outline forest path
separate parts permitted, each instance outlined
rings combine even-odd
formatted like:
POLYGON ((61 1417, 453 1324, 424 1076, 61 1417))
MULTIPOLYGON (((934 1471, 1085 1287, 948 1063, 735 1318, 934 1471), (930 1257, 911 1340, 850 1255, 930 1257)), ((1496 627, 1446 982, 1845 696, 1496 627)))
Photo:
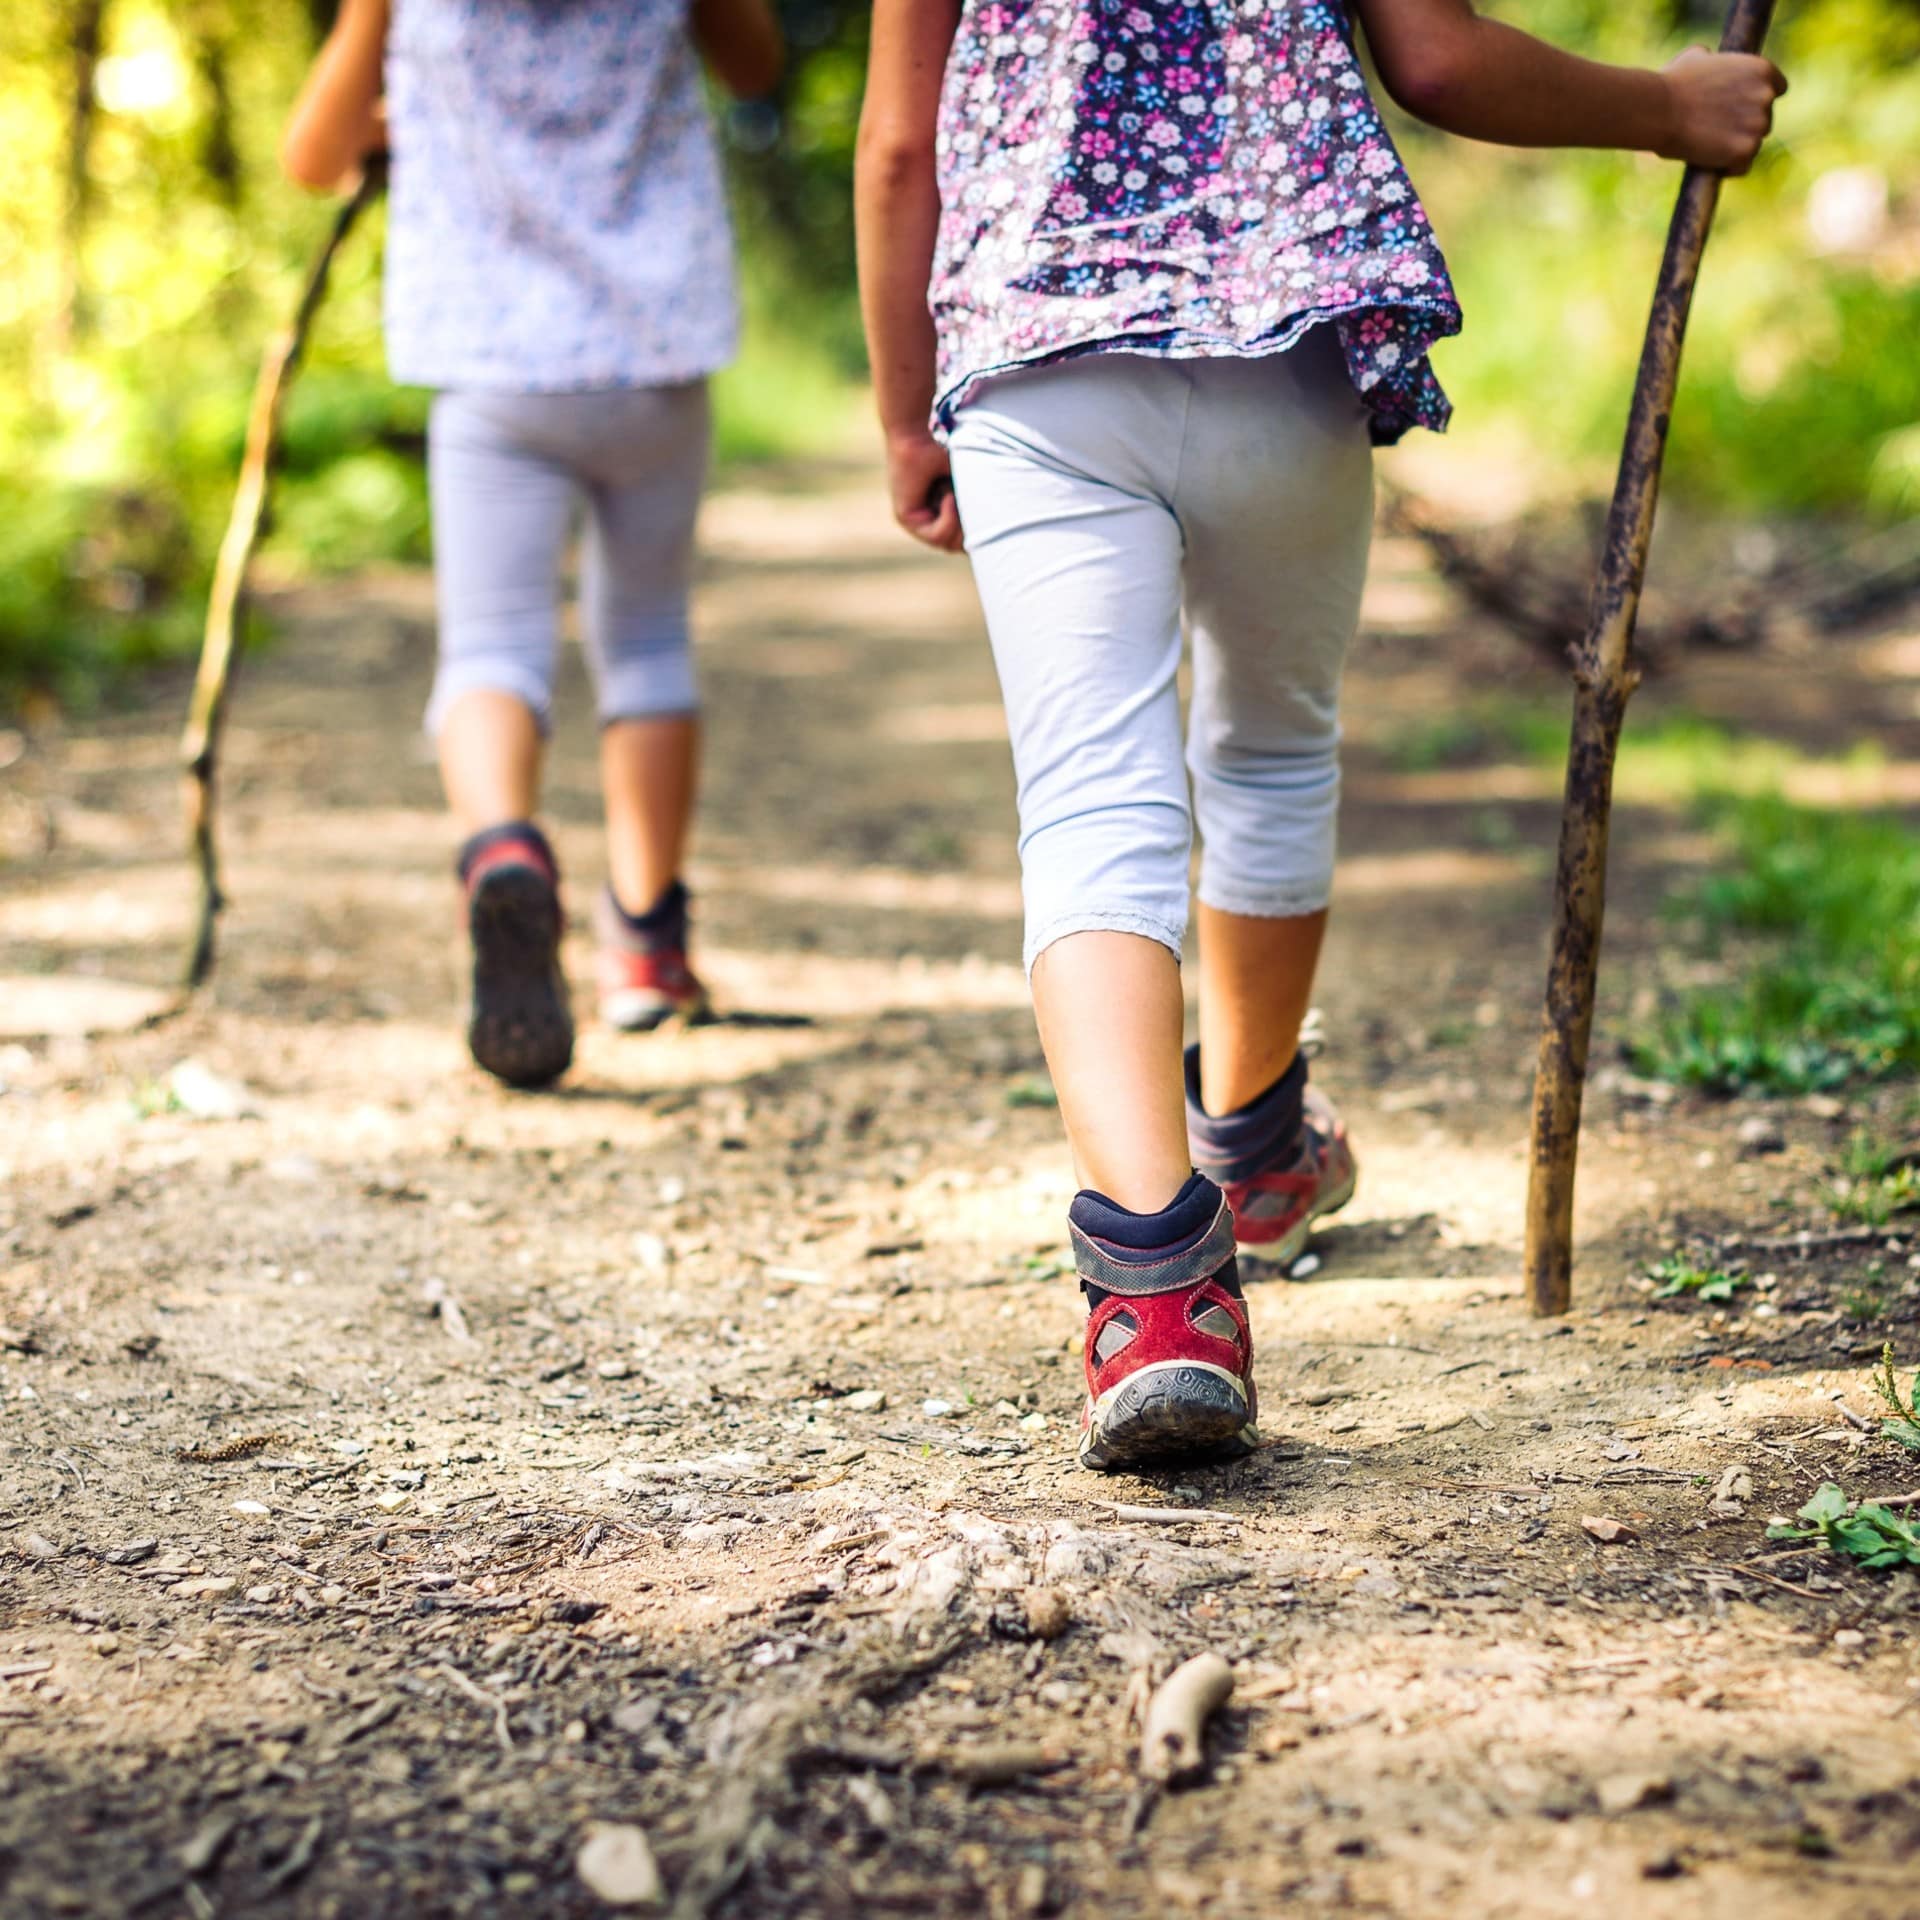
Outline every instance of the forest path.
MULTIPOLYGON (((1023 992, 1005 733, 964 567, 915 552, 886 525, 867 474, 729 490, 712 504, 698 625, 712 731, 697 864, 699 952, 727 1018, 642 1040, 584 1027, 577 1067, 554 1095, 508 1096, 464 1060, 449 835, 416 730, 432 654, 429 584, 404 574, 289 592, 239 684, 222 801, 232 897, 214 989, 188 1013, 145 1026, 140 989, 169 981, 190 903, 175 814, 173 703, 36 737, 0 819, 0 1671, 0 1904, 10 1914, 587 1915, 574 1853, 591 1821, 643 1826, 682 1915, 1269 1913, 1455 1916, 1907 1915, 1920 1822, 1915 1583, 1765 1555, 1764 1524, 1834 1476, 1856 1493, 1905 1491, 1898 1451, 1855 1432, 1877 1334, 1843 1309, 1870 1256, 1905 1271, 1905 1248, 1781 1255, 1760 1309, 1654 1308, 1634 1276, 1689 1235, 1820 1223, 1811 1190, 1850 1122, 1834 1105, 1782 1108, 1783 1152, 1741 1158, 1738 1107, 1659 1097, 1605 1066, 1662 979, 1660 897, 1706 845, 1684 811, 1624 810, 1580 1204, 1583 1262, 1575 1315, 1534 1324, 1517 1291, 1524 1120, 1556 799, 1553 772, 1531 761, 1418 769, 1420 737, 1487 693, 1558 701, 1558 676, 1457 608, 1407 543, 1382 539, 1352 681, 1340 903, 1324 975, 1325 1081, 1349 1114, 1364 1176, 1310 1283, 1252 1285, 1267 1449, 1241 1465, 1133 1480, 1075 1469, 1077 1298, 1063 1258, 1068 1175, 1023 992), (1120 1714, 1130 1675, 1209 1646, 1242 1667, 1203 1785, 1143 1806, 1120 1714), (1027 1595, 1057 1587, 1068 1630, 1035 1638, 1027 1595), (1585 1517, 1624 1521, 1636 1538, 1600 1546, 1585 1517)), ((1648 694, 1819 744, 1871 728, 1913 757, 1915 653, 1867 639, 1822 658, 1706 658, 1648 694)), ((550 802, 577 919, 599 872, 589 728, 570 662, 550 802)))

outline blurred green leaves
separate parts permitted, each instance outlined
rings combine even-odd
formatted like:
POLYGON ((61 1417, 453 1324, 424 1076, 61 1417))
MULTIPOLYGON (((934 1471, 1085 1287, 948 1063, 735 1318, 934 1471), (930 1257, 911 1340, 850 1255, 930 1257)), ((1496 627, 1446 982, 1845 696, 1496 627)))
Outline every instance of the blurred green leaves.
MULTIPOLYGON (((1920 160, 1920 8, 1881 0, 1805 0, 1780 10, 1769 48, 1792 82, 1776 113, 1776 133, 1750 177, 1727 184, 1696 300, 1667 463, 1667 485, 1706 503, 1748 513, 1911 512, 1920 498, 1920 160)), ((1460 283, 1466 331, 1437 350, 1434 364, 1455 399, 1461 439, 1525 445, 1574 492, 1600 488, 1617 449, 1678 169, 1649 157, 1609 154, 1511 154, 1450 141, 1395 123, 1460 283)), ((1646 64, 1717 36, 1719 7, 1590 4, 1590 0, 1513 0, 1488 9, 1587 55, 1646 64)))

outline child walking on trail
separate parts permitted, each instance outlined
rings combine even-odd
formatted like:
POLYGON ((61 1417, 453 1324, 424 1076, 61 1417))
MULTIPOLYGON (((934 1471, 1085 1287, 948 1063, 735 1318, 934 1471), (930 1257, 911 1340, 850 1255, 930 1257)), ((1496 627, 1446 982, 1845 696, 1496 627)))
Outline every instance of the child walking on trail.
POLYGON ((783 45, 764 0, 344 0, 284 136, 283 161, 295 180, 323 191, 349 184, 372 153, 391 147, 385 331, 393 377, 436 389, 428 435, 440 656, 427 719, 463 844, 458 861, 474 955, 469 1047, 479 1065, 516 1087, 549 1084, 570 1065, 574 1029, 559 957, 563 921, 554 851, 534 820, 552 694, 561 556, 577 507, 585 518, 579 598, 586 652, 597 688, 610 881, 597 902, 599 1010, 609 1025, 636 1031, 704 1008, 705 994, 687 959, 689 902, 681 871, 696 783, 699 719, 686 620, 692 545, 710 438, 705 379, 733 356, 737 315, 719 161, 701 87, 701 57, 736 95, 762 95, 778 80, 783 45))
POLYGON ((1299 1050, 1333 876, 1341 674, 1364 584, 1372 512, 1371 447, 1448 418, 1427 350, 1461 324, 1446 266, 1355 57, 1355 16, 1391 97, 1441 129, 1506 144, 1620 146, 1737 173, 1753 160, 1785 82, 1765 59, 1691 51, 1658 72, 1597 65, 1478 16, 1464 0, 982 0, 876 0, 856 186, 863 300, 895 516, 923 542, 970 554, 1003 692, 1016 768, 1031 991, 1080 1185, 1068 1221, 1087 1309, 1081 1461, 1092 1468, 1248 1452, 1256 1441, 1252 1346, 1235 1242, 1289 1261, 1356 1186, 1353 1150, 1299 1050), (1198 1046, 1184 1052, 1180 965, 1193 825, 1201 834, 1198 1046), (1191 714, 1183 746, 1176 685, 1184 618, 1193 646, 1191 714))

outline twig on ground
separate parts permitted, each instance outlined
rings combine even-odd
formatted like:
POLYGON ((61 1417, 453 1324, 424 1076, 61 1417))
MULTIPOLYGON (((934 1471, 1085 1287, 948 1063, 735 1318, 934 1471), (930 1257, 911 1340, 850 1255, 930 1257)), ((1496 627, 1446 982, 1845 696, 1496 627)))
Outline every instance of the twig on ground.
POLYGON ((917 1764, 928 1771, 937 1771, 974 1786, 1004 1785, 1034 1775, 1056 1771, 1069 1763, 1064 1756, 1038 1743, 1021 1741, 995 1741, 951 1748, 927 1748, 917 1758, 917 1764))
POLYGON ((498 1696, 483 1689, 449 1663, 441 1662, 431 1669, 447 1680, 466 1697, 490 1711, 494 1718, 495 1730, 503 1751, 509 1753, 514 1751, 506 1703, 498 1696))
POLYGON ((442 1278, 436 1277, 428 1280, 423 1290, 423 1298, 436 1312, 448 1336, 458 1344, 471 1345, 476 1343, 459 1300, 442 1278))
POLYGON ((1498 1493, 1512 1495, 1537 1495, 1548 1490, 1544 1483, 1515 1484, 1509 1483, 1493 1483, 1454 1479, 1437 1479, 1413 1484, 1424 1490, 1436 1490, 1469 1493, 1498 1493))
POLYGON ((1090 1504, 1104 1508, 1120 1520, 1136 1522, 1170 1524, 1200 1521, 1240 1524, 1243 1517, 1222 1511, 1202 1508, 1182 1508, 1146 1506, 1094 1499, 1090 1504))
POLYGON ((1196 1656, 1177 1668, 1150 1696, 1145 1708, 1139 1765, 1144 1778, 1167 1784, 1191 1775, 1204 1765, 1203 1730, 1208 1719, 1230 1698, 1234 1684, 1233 1670, 1220 1655, 1210 1652, 1196 1656))
POLYGON ((1739 1250, 1763 1253, 1805 1253, 1849 1247, 1877 1245, 1890 1239, 1903 1237, 1912 1230, 1889 1227, 1857 1227, 1814 1232, 1805 1230, 1792 1234, 1772 1236, 1734 1236, 1716 1239, 1715 1244, 1722 1251, 1739 1250))
POLYGON ((1711 1566, 1701 1563, 1695 1563, 1698 1570, 1711 1573, 1730 1573, 1767 1584, 1797 1596, 1818 1600, 1823 1596, 1812 1589, 1790 1583, 1746 1565, 1733 1563, 1711 1566))

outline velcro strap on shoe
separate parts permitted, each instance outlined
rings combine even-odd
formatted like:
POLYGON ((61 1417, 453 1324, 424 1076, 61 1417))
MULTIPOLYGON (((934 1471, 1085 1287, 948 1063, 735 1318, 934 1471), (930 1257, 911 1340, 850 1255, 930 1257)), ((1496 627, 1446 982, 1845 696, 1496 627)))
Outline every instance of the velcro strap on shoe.
POLYGON ((1198 1239, 1172 1252, 1127 1250, 1085 1233, 1077 1224, 1070 1223, 1069 1232, 1079 1279, 1110 1294, 1138 1297, 1187 1288, 1219 1271, 1235 1253, 1233 1214, 1223 1194, 1212 1223, 1198 1239))

